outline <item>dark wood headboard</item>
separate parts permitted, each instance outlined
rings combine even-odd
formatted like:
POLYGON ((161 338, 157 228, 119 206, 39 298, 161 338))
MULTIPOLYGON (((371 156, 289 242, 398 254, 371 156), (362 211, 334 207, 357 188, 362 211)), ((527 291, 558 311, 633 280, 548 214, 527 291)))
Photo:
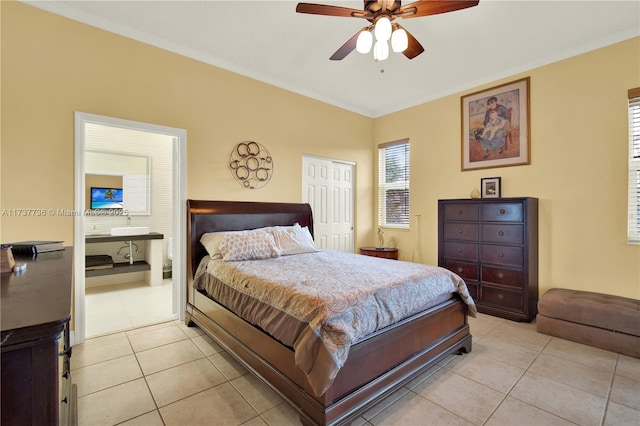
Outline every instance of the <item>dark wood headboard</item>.
POLYGON ((301 226, 307 226, 313 237, 313 219, 310 204, 294 203, 251 202, 224 201, 187 200, 187 282, 190 286, 200 260, 208 254, 200 242, 201 235, 208 232, 234 231, 259 228, 269 226, 285 226, 297 223, 301 226))

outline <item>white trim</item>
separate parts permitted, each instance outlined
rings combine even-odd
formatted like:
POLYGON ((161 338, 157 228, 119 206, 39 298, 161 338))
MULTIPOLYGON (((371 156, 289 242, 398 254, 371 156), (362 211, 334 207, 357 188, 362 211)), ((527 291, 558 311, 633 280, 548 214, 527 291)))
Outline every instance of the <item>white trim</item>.
MULTIPOLYGON (((85 157, 84 134, 85 124, 92 123, 147 132, 164 134, 173 137, 173 202, 173 301, 172 305, 173 313, 180 321, 184 320, 186 304, 186 239, 184 235, 186 231, 186 152, 187 134, 186 130, 92 114, 81 112, 75 112, 75 210, 83 213, 85 204, 85 157)), ((83 343, 85 339, 85 262, 84 216, 80 214, 75 216, 74 230, 74 329, 71 334, 71 344, 75 345, 83 343)))
MULTIPOLYGON (((84 296, 85 288, 85 253, 84 230, 84 214, 75 215, 74 226, 74 315, 73 317, 74 329, 70 336, 72 345, 83 343, 85 335, 85 300, 84 296)), ((75 199, 75 210, 79 212, 83 212, 85 208, 85 178, 84 143, 85 135, 84 137, 85 124, 82 113, 75 112, 75 199)))
POLYGON ((186 163, 186 150, 187 134, 186 130, 178 129, 173 129, 179 132, 174 138, 173 188, 173 215, 174 221, 173 236, 173 250, 172 257, 173 271, 173 312, 177 314, 179 320, 184 321, 186 306, 186 196, 187 192, 186 163))

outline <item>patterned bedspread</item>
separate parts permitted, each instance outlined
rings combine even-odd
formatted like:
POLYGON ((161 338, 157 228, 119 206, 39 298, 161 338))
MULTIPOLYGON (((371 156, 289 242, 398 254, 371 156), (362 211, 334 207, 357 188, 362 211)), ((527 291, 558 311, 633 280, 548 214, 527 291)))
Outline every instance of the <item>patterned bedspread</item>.
POLYGON ((401 261, 391 260, 327 250, 316 252, 258 260, 228 262, 204 258, 196 274, 194 287, 199 290, 206 290, 207 294, 246 320, 258 326, 294 350, 296 363, 307 375, 308 380, 316 395, 322 395, 331 384, 348 357, 350 347, 369 334, 451 298, 457 292, 469 307, 470 315, 475 316, 476 308, 464 282, 459 276, 443 268, 401 261))

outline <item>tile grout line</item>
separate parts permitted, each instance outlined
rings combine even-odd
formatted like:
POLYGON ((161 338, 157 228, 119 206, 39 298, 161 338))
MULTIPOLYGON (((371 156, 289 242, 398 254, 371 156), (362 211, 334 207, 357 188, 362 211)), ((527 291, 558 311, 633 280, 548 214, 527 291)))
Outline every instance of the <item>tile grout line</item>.
MULTIPOLYGON (((185 365, 192 361, 184 363, 156 372, 150 374, 146 374, 142 368, 139 362, 137 355, 138 352, 134 350, 134 355, 136 358, 136 362, 137 362, 148 390, 154 402, 156 409, 146 413, 140 415, 133 418, 137 418, 154 411, 157 411, 160 418, 163 424, 166 425, 166 423, 160 411, 160 408, 150 388, 147 380, 147 376, 161 372, 178 366, 185 365)), ((225 379, 223 382, 205 389, 203 389, 193 394, 183 397, 164 406, 168 406, 175 403, 176 403, 185 399, 193 397, 193 396, 207 391, 221 385, 227 383, 233 386, 230 379, 220 372, 225 379)), ((196 336, 187 336, 187 339, 183 340, 188 340, 203 354, 203 358, 198 358, 198 360, 203 359, 207 359, 212 365, 216 370, 220 371, 215 365, 195 342, 193 342, 193 339, 202 336, 198 335, 196 336)), ((128 419, 122 422, 129 421, 133 419, 128 419)), ((250 404, 249 404, 252 408, 254 407, 250 404)), ((145 349, 148 350, 155 348, 145 349)), ((128 334, 126 338, 129 338, 128 334)), ((161 345, 157 347, 165 346, 161 345)), ((144 350, 139 352, 144 352, 144 350)), ((132 345, 130 341, 129 339, 130 344, 132 345)), ((256 412, 258 411, 254 409, 256 412)))
MULTIPOLYGON (((125 333, 130 345, 139 368, 146 387, 153 401, 155 408, 156 409, 152 411, 157 411, 158 415, 160 418, 163 424, 166 424, 159 409, 158 403, 152 392, 147 380, 147 376, 144 371, 138 357, 138 353, 135 349, 131 340, 131 336, 127 333, 125 333)), ((136 417, 139 417, 149 413, 145 413, 136 417)), ((129 421, 134 418, 126 420, 129 421)))
POLYGON ((607 415, 611 396, 613 385, 615 378, 618 365, 620 358, 620 354, 616 354, 616 363, 615 363, 606 397, 605 404, 599 425, 603 426, 607 415))
MULTIPOLYGON (((587 393, 598 397, 598 395, 586 390, 579 388, 572 384, 568 383, 559 382, 552 378, 541 375, 537 373, 531 372, 531 374, 562 384, 567 386, 587 393)), ((563 419, 572 423, 576 423, 575 422, 560 415, 546 410, 540 407, 534 406, 526 402, 514 397, 516 399, 521 402, 539 409, 550 414, 563 419)), ((527 372, 531 366, 543 353, 548 346, 553 340, 559 338, 552 337, 543 348, 538 355, 527 369, 527 372)), ((608 402, 609 390, 605 399, 605 406, 603 412, 607 410, 608 402)), ((619 358, 619 354, 616 354, 616 366, 617 364, 617 359, 619 358)), ((615 375, 615 367, 614 369, 614 377, 615 375)), ((602 426, 602 422, 598 425, 602 426)))
MULTIPOLYGON (((510 395, 510 394, 517 385, 529 370, 535 362, 542 354, 546 348, 550 343, 553 339, 549 339, 549 341, 540 349, 538 353, 535 357, 523 371, 519 377, 508 390, 500 401, 483 422, 481 425, 484 426, 488 422, 498 409, 510 395)), ((546 410, 542 410, 542 408, 534 406, 533 405, 512 396, 515 399, 521 402, 530 406, 541 410, 547 412, 546 410)), ((554 413, 548 413, 553 414, 554 413)))

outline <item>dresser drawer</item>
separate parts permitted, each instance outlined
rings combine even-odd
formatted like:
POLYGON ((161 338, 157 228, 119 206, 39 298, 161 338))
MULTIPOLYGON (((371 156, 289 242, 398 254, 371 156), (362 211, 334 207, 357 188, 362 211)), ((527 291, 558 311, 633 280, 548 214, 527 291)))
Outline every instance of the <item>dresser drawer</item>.
POLYGON ((476 221, 478 218, 478 206, 475 204, 453 203, 449 204, 444 204, 444 221, 476 221))
POLYGON ((480 221, 501 221, 522 222, 524 218, 524 211, 522 203, 492 203, 490 204, 484 204, 480 206, 481 211, 480 216, 480 221))
POLYGON ((444 225, 444 239, 449 240, 477 241, 478 241, 479 230, 479 226, 476 224, 467 223, 446 222, 444 225))
POLYGON ((467 282, 465 282, 470 295, 474 302, 478 301, 478 291, 479 287, 477 283, 467 282))
POLYGON ((522 289, 523 285, 523 271, 497 267, 491 267, 483 265, 481 269, 481 281, 491 283, 514 287, 522 289))
POLYGON ((524 307, 524 298, 523 293, 495 288, 491 287, 483 286, 481 290, 481 299, 483 304, 494 305, 501 308, 505 308, 521 312, 524 307))
POLYGON ((523 225, 511 224, 482 224, 481 239, 484 242, 492 242, 506 244, 523 244, 524 238, 524 229, 523 225))
POLYGON ((445 258, 454 259, 465 260, 473 262, 477 262, 479 258, 478 253, 478 244, 459 242, 448 241, 444 243, 444 254, 445 258))
POLYGON ((523 247, 519 246, 512 246, 492 245, 486 244, 481 246, 481 256, 482 262, 511 266, 520 268, 523 267, 524 260, 523 255, 523 247))
POLYGON ((469 263, 459 262, 448 260, 444 260, 443 267, 455 273, 466 281, 468 280, 479 281, 479 271, 477 263, 469 263))

